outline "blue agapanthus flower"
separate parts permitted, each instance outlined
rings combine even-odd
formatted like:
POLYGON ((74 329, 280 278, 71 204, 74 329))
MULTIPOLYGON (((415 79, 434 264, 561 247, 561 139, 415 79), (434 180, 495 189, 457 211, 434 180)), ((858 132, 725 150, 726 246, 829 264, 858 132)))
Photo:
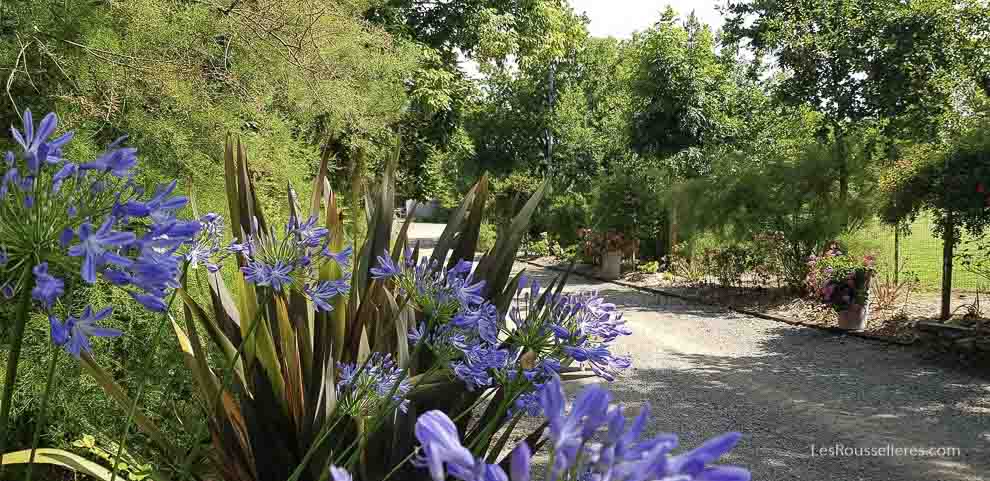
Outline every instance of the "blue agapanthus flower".
POLYGON ((54 304, 56 300, 64 294, 64 281, 49 274, 47 262, 42 262, 32 269, 35 281, 35 286, 32 291, 32 297, 43 305, 46 309, 50 309, 54 304))
POLYGON ((361 365, 353 363, 337 363, 337 386, 338 408, 353 415, 364 416, 377 413, 382 407, 394 407, 405 413, 409 402, 405 398, 412 386, 390 354, 375 352, 367 362, 361 365))
MULTIPOLYGON (((649 406, 644 407, 634 421, 627 426, 622 407, 609 404, 611 397, 609 392, 597 386, 589 386, 579 393, 568 414, 565 399, 558 379, 554 376, 543 391, 542 408, 549 424, 546 434, 553 461, 543 480, 552 481, 750 481, 750 471, 740 467, 711 464, 733 449, 742 436, 738 433, 729 433, 713 438, 694 449, 681 454, 671 454, 677 446, 677 435, 661 434, 651 438, 642 438, 649 418, 649 406)), ((414 431, 422 447, 419 455, 412 460, 414 465, 428 470, 433 481, 444 481, 451 478, 463 481, 529 481, 537 478, 532 471, 531 451, 524 441, 510 453, 508 475, 499 465, 490 465, 475 457, 461 442, 456 426, 446 414, 440 411, 428 411, 418 418, 414 431)))
POLYGON ((331 479, 334 481, 353 481, 353 479, 349 472, 348 472, 343 468, 336 466, 331 466, 330 471, 331 479))
POLYGON ((54 313, 66 291, 67 277, 77 276, 92 285, 102 279, 125 291, 147 308, 158 311, 165 310, 164 298, 170 289, 177 287, 184 251, 199 231, 200 222, 179 220, 174 213, 188 202, 183 196, 172 196, 176 183, 158 187, 151 196, 135 181, 136 149, 122 146, 122 137, 93 160, 80 162, 66 160, 62 150, 73 137, 71 131, 55 137, 59 121, 54 113, 49 113, 36 126, 30 111, 25 111, 22 128, 11 128, 11 134, 19 149, 5 154, 0 165, 0 250, 4 258, 0 265, 0 291, 6 298, 29 294, 52 318, 52 339, 75 355, 88 350, 90 336, 111 337, 120 333, 97 327, 95 323, 110 314, 109 309, 97 310, 88 306, 80 318, 69 317, 62 324, 54 313))
MULTIPOLYGON (((352 249, 348 247, 336 253, 331 250, 331 233, 329 229, 318 225, 318 219, 314 216, 301 223, 293 216, 280 232, 264 231, 256 218, 252 220, 252 231, 223 249, 217 244, 200 241, 193 250, 198 258, 213 259, 209 262, 199 261, 214 271, 218 259, 231 254, 238 257, 240 268, 245 280, 257 287, 285 294, 291 291, 302 294, 310 300, 318 311, 325 312, 332 310, 332 299, 346 295, 350 289, 350 278, 347 272, 337 278, 328 280, 322 271, 324 266, 335 266, 339 268, 338 273, 345 270, 352 249)), ((201 223, 205 222, 214 223, 212 219, 201 219, 201 223)))
POLYGON ((314 285, 304 287, 304 293, 311 299, 315 306, 317 311, 328 312, 334 310, 330 302, 334 297, 346 295, 350 290, 349 275, 344 278, 332 281, 321 281, 314 285))
POLYGON ((108 307, 94 313, 92 306, 87 305, 79 318, 68 317, 63 325, 56 317, 50 315, 51 335, 54 344, 61 346, 74 357, 79 358, 83 352, 91 352, 90 337, 119 337, 123 332, 115 329, 99 327, 96 323, 105 319, 112 313, 112 308, 108 307))
POLYGON ((258 286, 268 287, 280 293, 287 286, 292 283, 292 279, 291 274, 293 270, 291 265, 283 261, 277 261, 274 265, 269 265, 264 262, 259 260, 255 260, 246 266, 241 268, 246 280, 258 286))
POLYGON ((421 455, 413 458, 413 465, 429 469, 433 481, 443 481, 449 476, 462 481, 508 481, 506 474, 498 465, 489 465, 483 460, 472 455, 470 450, 462 445, 456 427, 451 419, 441 411, 433 410, 425 413, 418 418, 415 428, 415 434, 423 448, 421 455))
POLYGON ((370 268, 370 271, 372 278, 382 280, 400 275, 402 271, 400 267, 396 265, 387 251, 383 255, 377 257, 377 267, 370 268))
POLYGON ((68 255, 83 258, 81 273, 82 279, 91 284, 96 282, 97 272, 109 262, 123 268, 128 267, 133 261, 115 252, 132 244, 136 238, 135 234, 131 232, 117 232, 112 230, 117 219, 108 217, 98 229, 88 222, 84 222, 79 228, 78 235, 80 243, 69 248, 68 255))

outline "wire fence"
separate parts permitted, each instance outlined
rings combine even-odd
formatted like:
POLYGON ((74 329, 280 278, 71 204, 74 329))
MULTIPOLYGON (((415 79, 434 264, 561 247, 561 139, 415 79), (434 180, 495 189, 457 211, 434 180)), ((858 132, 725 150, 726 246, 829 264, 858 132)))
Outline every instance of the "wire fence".
MULTIPOLYGON (((944 242, 933 234, 934 220, 929 216, 921 216, 912 223, 907 230, 898 236, 893 227, 876 222, 871 223, 848 237, 857 250, 876 254, 880 267, 880 275, 893 275, 895 266, 899 267, 899 277, 908 279, 916 276, 921 289, 927 291, 937 291, 941 289, 942 279, 943 250, 944 242)), ((968 292, 987 289, 990 285, 990 281, 967 270, 958 257, 953 263, 952 290, 968 292)), ((959 246, 965 246, 971 239, 964 235, 959 246)))

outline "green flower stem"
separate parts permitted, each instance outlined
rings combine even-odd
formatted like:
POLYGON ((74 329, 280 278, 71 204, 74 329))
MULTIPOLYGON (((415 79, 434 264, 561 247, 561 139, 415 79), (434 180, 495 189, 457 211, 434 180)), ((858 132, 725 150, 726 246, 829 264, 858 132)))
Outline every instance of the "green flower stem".
POLYGON ((36 453, 40 440, 41 434, 47 422, 48 407, 56 374, 60 348, 52 344, 51 351, 52 351, 47 378, 45 390, 43 395, 40 413, 38 422, 35 427, 35 431, 33 437, 31 451, 27 468, 26 481, 31 481, 33 472, 34 461, 36 453))
MULTIPOLYGON (((122 457, 130 427, 149 379, 148 373, 151 369, 141 369, 140 374, 139 387, 133 403, 128 411, 128 415, 118 443, 118 447, 113 459, 110 481, 115 481, 120 458, 122 457)), ((176 297, 176 290, 173 290, 164 313, 162 315, 162 321, 152 343, 151 352, 146 359, 153 361, 157 353, 157 349, 168 323, 168 316, 176 297)), ((184 267, 183 278, 186 272, 184 267)))
MULTIPOLYGON (((408 462, 417 454, 418 450, 414 448, 412 452, 401 461, 384 477, 382 481, 387 481, 403 466, 408 462)), ((459 415, 451 420, 456 423, 466 415, 474 411, 474 409, 482 403, 485 397, 483 394, 479 399, 470 406, 461 412, 459 415)))
MULTIPOLYGON (((29 317, 32 297, 30 288, 29 290, 22 281, 21 301, 16 314, 10 353, 7 362, 5 380, 2 397, 0 401, 0 459, 6 451, 7 444, 9 417, 17 373, 17 368, 21 351, 25 328, 29 317)), ((4 469, 4 465, 0 462, 0 474, 4 469)), ((22 279, 27 278, 25 275, 22 279)))

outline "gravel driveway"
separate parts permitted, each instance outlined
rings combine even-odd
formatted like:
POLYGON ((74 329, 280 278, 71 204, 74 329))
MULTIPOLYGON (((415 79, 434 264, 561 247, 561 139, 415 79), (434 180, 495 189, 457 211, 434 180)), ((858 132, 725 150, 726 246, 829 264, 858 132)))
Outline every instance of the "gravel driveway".
MULTIPOLYGON (((633 333, 616 344, 619 352, 633 357, 633 368, 609 386, 615 396, 634 413, 645 401, 653 405, 651 432, 674 432, 681 436, 683 446, 691 448, 707 438, 734 429, 747 435, 727 461, 751 468, 754 480, 861 481, 897 480, 965 481, 990 480, 990 378, 925 361, 918 349, 840 336, 687 303, 573 275, 566 290, 598 290, 623 310, 633 333), (840 444, 847 448, 959 448, 959 455, 814 456, 811 449, 840 444)), ((525 264, 516 264, 533 276, 549 279, 557 273, 525 264)))
MULTIPOLYGON (((765 320, 648 293, 572 275, 567 291, 597 290, 623 310, 633 334, 618 341, 616 352, 632 356, 634 366, 609 387, 631 416, 646 401, 654 408, 649 431, 678 433, 683 447, 693 447, 712 436, 733 430, 747 434, 725 462, 749 467, 755 480, 854 481, 990 481, 990 365, 980 375, 924 359, 924 352, 914 347, 896 346, 765 320), (840 446, 854 450, 952 448, 957 454, 882 456, 813 456, 812 449, 840 446)), ((443 225, 413 224, 410 237, 426 239, 438 237, 443 225)), ((530 276, 549 281, 557 272, 517 262, 515 270, 526 269, 530 276)), ((520 424, 522 434, 539 424, 534 419, 520 424)))

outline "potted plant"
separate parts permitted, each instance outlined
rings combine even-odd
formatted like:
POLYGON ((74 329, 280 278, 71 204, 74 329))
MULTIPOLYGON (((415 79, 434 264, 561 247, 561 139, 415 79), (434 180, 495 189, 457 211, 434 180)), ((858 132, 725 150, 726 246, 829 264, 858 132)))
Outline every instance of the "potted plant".
POLYGON ((603 249, 601 254, 602 262, 601 277, 608 279, 618 279, 621 275, 621 266, 623 255, 624 236, 621 233, 609 232, 604 235, 603 249))
POLYGON ((869 314, 869 297, 870 285, 874 270, 875 258, 870 255, 860 258, 844 254, 834 243, 822 257, 813 256, 808 263, 811 267, 808 278, 808 284, 824 303, 831 305, 837 311, 839 328, 854 331, 864 330, 869 314))

